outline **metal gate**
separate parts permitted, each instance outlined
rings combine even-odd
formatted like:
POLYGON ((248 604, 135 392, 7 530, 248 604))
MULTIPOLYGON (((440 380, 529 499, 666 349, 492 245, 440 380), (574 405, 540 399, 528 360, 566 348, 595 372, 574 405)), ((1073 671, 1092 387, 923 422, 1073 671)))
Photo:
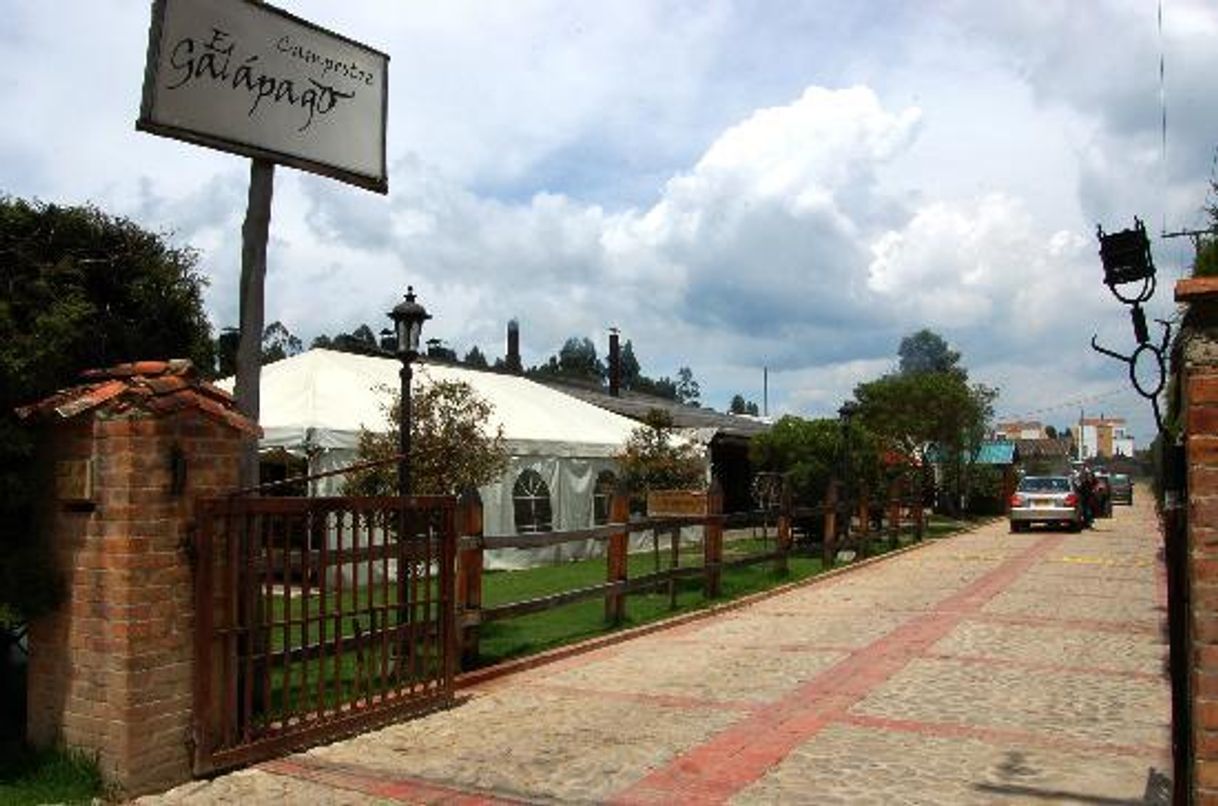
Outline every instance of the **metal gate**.
POLYGON ((195 542, 194 773, 201 774, 256 761, 369 728, 409 713, 433 709, 451 702, 454 672, 453 599, 455 544, 455 499, 438 497, 288 498, 234 496, 200 501, 195 542))

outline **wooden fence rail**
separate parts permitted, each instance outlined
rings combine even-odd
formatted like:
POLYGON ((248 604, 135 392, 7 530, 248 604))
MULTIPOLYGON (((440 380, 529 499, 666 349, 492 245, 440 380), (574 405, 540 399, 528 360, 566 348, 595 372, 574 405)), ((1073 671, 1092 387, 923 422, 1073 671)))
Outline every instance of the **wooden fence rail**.
POLYGON ((787 572, 789 555, 798 550, 811 550, 818 541, 823 564, 830 568, 841 551, 853 551, 859 558, 868 556, 872 540, 885 535, 894 545, 904 524, 919 542, 924 534, 924 508, 899 485, 892 486, 877 514, 865 490, 852 501, 841 495, 839 482, 831 482, 826 499, 816 506, 794 506, 789 491, 785 490, 777 510, 723 514, 723 495, 716 481, 706 495, 704 513, 630 519, 628 492, 619 489, 611 499, 607 525, 570 531, 500 536, 482 535, 482 504, 475 489, 468 492, 458 501, 458 564, 456 578, 457 622, 461 669, 470 669, 478 664, 481 625, 551 610, 569 604, 603 598, 605 621, 616 624, 625 618, 628 595, 667 589, 671 607, 676 607, 678 586, 680 580, 702 578, 703 595, 709 600, 721 596, 723 569, 769 563, 780 573, 787 572), (489 607, 483 607, 484 551, 504 548, 533 549, 589 540, 604 542, 606 575, 603 583, 489 607), (763 524, 776 524, 774 549, 724 560, 724 530, 754 527, 763 524), (630 535, 651 532, 657 565, 654 572, 632 577, 627 573, 630 535), (681 528, 702 527, 701 563, 682 565, 681 528), (660 568, 660 538, 668 535, 668 567, 660 568), (813 525, 820 525, 821 540, 813 541, 813 525))

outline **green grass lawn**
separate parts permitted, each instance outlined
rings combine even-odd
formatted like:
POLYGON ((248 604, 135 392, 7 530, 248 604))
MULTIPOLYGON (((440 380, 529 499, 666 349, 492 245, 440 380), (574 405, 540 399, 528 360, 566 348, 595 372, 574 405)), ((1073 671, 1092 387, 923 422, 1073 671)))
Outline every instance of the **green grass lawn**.
POLYGON ((89 803, 94 797, 104 794, 105 788, 96 763, 91 757, 79 752, 56 749, 40 751, 32 751, 15 744, 11 746, 0 746, 0 803, 12 806, 21 806, 52 803, 65 804, 89 803))

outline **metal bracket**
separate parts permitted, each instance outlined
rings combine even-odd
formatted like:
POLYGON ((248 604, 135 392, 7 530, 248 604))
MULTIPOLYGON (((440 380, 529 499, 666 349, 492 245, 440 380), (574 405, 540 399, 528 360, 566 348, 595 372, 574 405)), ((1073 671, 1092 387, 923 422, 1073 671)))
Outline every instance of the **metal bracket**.
POLYGON ((1151 402, 1158 430, 1162 432, 1164 428, 1158 397, 1166 385, 1167 371, 1165 356, 1171 339, 1172 327, 1171 322, 1160 319, 1155 320, 1165 329, 1160 345, 1150 344, 1145 325, 1145 318, 1141 308, 1135 304, 1131 312, 1134 320, 1136 334, 1140 343, 1133 353, 1127 356, 1101 346, 1097 341, 1097 337, 1093 335, 1091 345, 1095 351, 1121 361, 1127 364, 1131 383, 1139 395, 1151 402), (1144 352, 1154 357, 1158 371, 1157 381, 1152 388, 1147 388, 1142 385, 1137 373, 1137 364, 1144 352))

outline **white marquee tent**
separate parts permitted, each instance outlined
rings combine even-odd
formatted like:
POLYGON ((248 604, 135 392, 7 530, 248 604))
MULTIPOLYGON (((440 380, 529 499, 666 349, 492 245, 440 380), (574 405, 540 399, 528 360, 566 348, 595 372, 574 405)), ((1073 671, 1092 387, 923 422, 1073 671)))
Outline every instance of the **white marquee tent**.
MULTIPOLYGON (((503 478, 480 489, 484 507, 484 532, 489 535, 515 534, 513 488, 516 480, 526 469, 536 471, 549 487, 554 530, 587 528, 593 524, 593 488, 600 471, 617 471, 613 456, 620 452, 638 423, 523 377, 431 363, 424 359, 414 365, 414 388, 441 380, 465 382, 494 407, 494 419, 486 424, 489 433, 501 425, 510 460, 503 478)), ((386 409, 399 385, 400 362, 393 359, 316 349, 261 367, 260 423, 263 429, 262 451, 282 450, 307 460, 310 475, 352 465, 360 429, 379 431, 388 429, 386 409)), ((487 558, 494 567, 520 567, 541 558, 506 549, 487 558)), ((565 545, 546 550, 551 560, 561 550, 560 556, 579 556, 594 547, 565 545)), ((337 494, 341 479, 325 478, 309 492, 315 495, 337 494)), ((218 384, 231 391, 232 378, 218 384)))

